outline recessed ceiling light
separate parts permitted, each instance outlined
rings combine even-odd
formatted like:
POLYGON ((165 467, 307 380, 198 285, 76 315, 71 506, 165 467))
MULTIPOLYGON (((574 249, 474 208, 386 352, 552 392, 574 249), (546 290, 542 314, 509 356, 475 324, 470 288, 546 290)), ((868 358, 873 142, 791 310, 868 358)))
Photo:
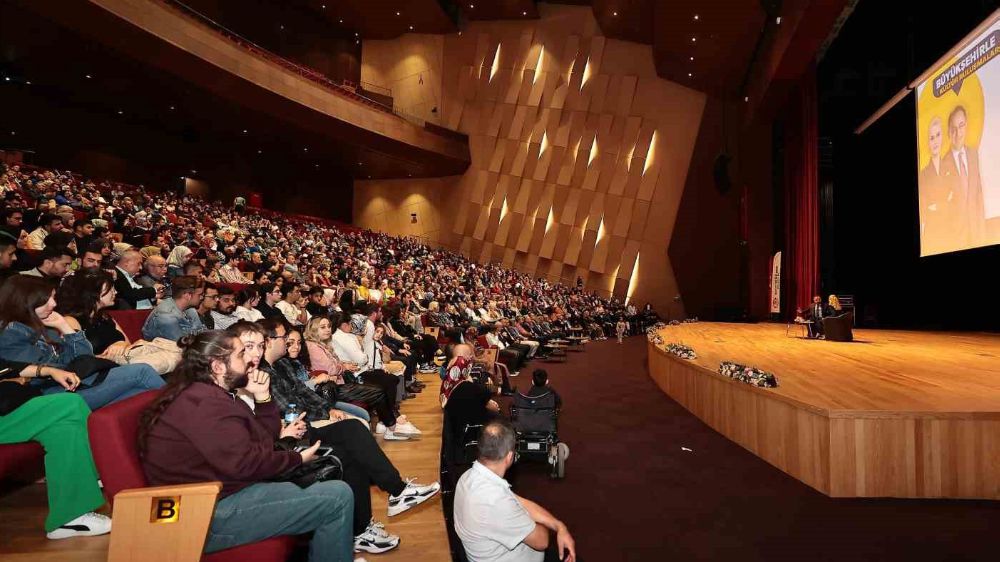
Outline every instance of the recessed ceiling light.
POLYGON ((243 129, 243 134, 247 134, 248 132, 248 130, 247 129, 243 129))
POLYGON ((695 59, 694 55, 693 57, 692 55, 690 58, 690 61, 694 61, 695 59))
POLYGON ((10 133, 12 136, 16 136, 16 131, 10 131, 10 133))
POLYGON ((699 20, 699 15, 695 14, 693 17, 693 18, 695 21, 699 20))
POLYGON ((169 110, 173 111, 174 109, 175 111, 175 106, 171 105, 170 107, 169 105, 169 110))
POLYGON ((326 9, 326 5, 324 3, 321 7, 322 9, 326 9))
POLYGON ((401 14, 398 10, 396 13, 396 16, 400 16, 401 14))
POLYGON ((470 9, 474 9, 475 7, 475 5, 474 4, 470 4, 469 7, 470 9))
POLYGON ((118 110, 118 115, 123 115, 123 111, 122 110, 118 110))
POLYGON ((618 12, 616 11, 614 11, 612 15, 615 17, 619 16, 618 15, 618 12))
POLYGON ((357 37, 359 36, 359 33, 357 32, 356 31, 354 35, 357 37))
POLYGON ((306 148, 302 149, 306 152, 308 152, 308 147, 304 147, 306 148))
POLYGON ((747 102, 749 101, 749 97, 747 96, 745 96, 744 101, 747 102))
POLYGON ((30 81, 26 81, 25 83, 26 85, 30 85, 33 83, 30 81))
POLYGON ((358 162, 359 167, 360 166, 364 164, 362 162, 358 162))
POLYGON ((697 38, 696 40, 696 37, 692 37, 691 40, 692 42, 696 42, 697 38))
POLYGON ((282 30, 284 30, 284 26, 283 25, 279 25, 279 29, 282 30))
POLYGON ((192 169, 190 172, 193 174, 197 174, 197 170, 192 169))
POLYGON ((9 82, 10 81, 10 77, 6 77, 5 75, 4 80, 9 82))
POLYGON ((339 23, 343 24, 343 19, 339 19, 339 23))
POLYGON ((779 25, 781 24, 782 18, 781 16, 777 16, 776 19, 776 24, 779 25))
POLYGON ((414 26, 410 25, 409 28, 409 30, 413 30, 414 28, 414 26))
POLYGON ((318 169, 319 169, 320 165, 319 164, 315 164, 315 168, 318 169))
POLYGON ((86 74, 85 77, 86 79, 90 79, 93 77, 90 74, 86 74))
POLYGON ((525 11, 523 11, 522 14, 523 16, 527 16, 527 12, 525 11))
POLYGON ((688 73, 688 77, 693 77, 693 74, 692 73, 688 73))
POLYGON ((258 149, 257 152, 257 154, 262 154, 262 150, 258 149))

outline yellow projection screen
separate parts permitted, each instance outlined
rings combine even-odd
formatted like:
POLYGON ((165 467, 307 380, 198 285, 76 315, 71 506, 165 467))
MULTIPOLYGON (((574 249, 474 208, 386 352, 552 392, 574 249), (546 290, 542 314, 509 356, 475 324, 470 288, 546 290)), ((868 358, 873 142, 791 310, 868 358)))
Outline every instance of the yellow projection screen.
POLYGON ((919 212, 921 256, 946 253, 1000 243, 1000 57, 1000 18, 995 14, 980 27, 981 32, 956 47, 944 63, 928 72, 916 87, 919 212))

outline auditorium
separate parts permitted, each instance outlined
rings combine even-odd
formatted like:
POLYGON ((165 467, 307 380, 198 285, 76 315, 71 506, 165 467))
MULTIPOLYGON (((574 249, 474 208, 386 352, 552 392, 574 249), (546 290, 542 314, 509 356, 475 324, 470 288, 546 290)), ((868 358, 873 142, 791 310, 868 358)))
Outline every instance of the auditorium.
POLYGON ((1000 501, 1000 284, 990 272, 1000 257, 1000 0, 958 0, 945 4, 872 0, 0 0, 0 562, 297 562, 936 561, 996 559, 1000 501))

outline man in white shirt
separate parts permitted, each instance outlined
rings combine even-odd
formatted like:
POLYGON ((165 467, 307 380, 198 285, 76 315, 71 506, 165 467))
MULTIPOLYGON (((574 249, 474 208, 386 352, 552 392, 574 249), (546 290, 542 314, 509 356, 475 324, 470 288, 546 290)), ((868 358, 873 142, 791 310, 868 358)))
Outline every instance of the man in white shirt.
POLYGON ((454 525, 470 562, 543 562, 549 543, 549 530, 555 532, 558 557, 565 562, 575 562, 575 543, 566 526, 538 504, 518 496, 511 491, 510 485, 503 477, 513 463, 516 438, 514 430, 508 421, 500 419, 491 422, 484 427, 478 443, 479 453, 478 460, 459 478, 454 499, 454 525))
POLYGON ((307 322, 309 317, 308 312, 296 306, 301 297, 301 291, 299 287, 293 283, 284 283, 281 288, 282 300, 275 304, 275 307, 280 310, 287 321, 294 326, 302 326, 307 322))
POLYGON ((44 240, 49 234, 63 230, 63 221, 58 215, 46 213, 40 216, 38 223, 38 227, 28 235, 27 242, 27 249, 34 250, 43 250, 45 246, 44 240))

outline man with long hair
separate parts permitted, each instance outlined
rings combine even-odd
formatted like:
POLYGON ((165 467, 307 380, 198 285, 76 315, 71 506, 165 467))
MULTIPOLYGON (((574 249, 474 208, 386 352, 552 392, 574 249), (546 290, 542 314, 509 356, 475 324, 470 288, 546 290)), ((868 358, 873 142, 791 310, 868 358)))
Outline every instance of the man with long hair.
POLYGON ((266 482, 286 471, 316 458, 319 441, 301 452, 276 450, 273 442, 282 437, 302 432, 299 423, 282 428, 277 405, 272 401, 268 374, 255 368, 247 369, 242 341, 230 332, 210 331, 181 338, 183 357, 168 386, 143 414, 139 430, 139 444, 146 476, 152 486, 217 480, 224 483, 204 548, 207 553, 283 535, 315 532, 310 542, 310 562, 353 561, 353 497, 350 487, 342 481, 319 481, 304 490, 292 482, 266 482), (254 409, 234 396, 241 388, 253 397, 254 409))

